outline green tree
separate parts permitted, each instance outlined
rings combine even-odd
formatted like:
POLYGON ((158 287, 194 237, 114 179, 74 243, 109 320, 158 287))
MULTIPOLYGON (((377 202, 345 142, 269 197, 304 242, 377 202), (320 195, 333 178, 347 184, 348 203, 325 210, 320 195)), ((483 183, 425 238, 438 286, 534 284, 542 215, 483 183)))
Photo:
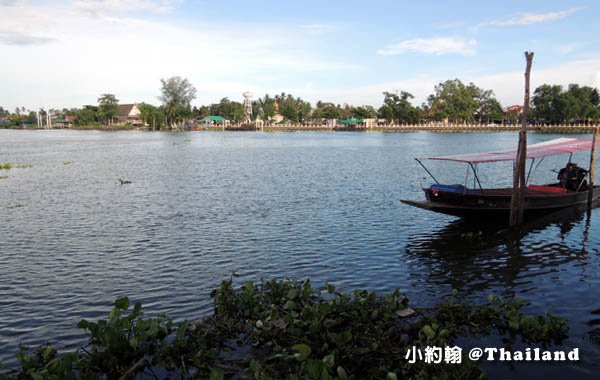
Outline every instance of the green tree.
POLYGON ((161 95, 159 98, 163 104, 163 108, 169 122, 179 122, 191 115, 191 101, 196 98, 196 88, 186 79, 182 78, 179 76, 175 76, 167 79, 161 79, 161 95))
POLYGON ((193 109, 193 113, 194 117, 198 118, 202 118, 210 115, 210 107, 206 105, 203 105, 197 108, 195 106, 193 109))
POLYGON ((313 111, 312 116, 315 119, 339 119, 342 117, 342 113, 341 109, 336 106, 335 104, 331 103, 326 103, 319 101, 316 105, 317 108, 313 111))
POLYGON ((72 113, 76 118, 75 124, 80 126, 83 125, 89 125, 94 123, 98 121, 98 107, 90 105, 86 105, 81 109, 72 111, 72 113))
POLYGON ((312 113, 312 108, 310 103, 302 100, 298 98, 299 102, 298 107, 298 118, 300 122, 303 122, 310 118, 312 113))
POLYGON ((292 97, 289 95, 283 102, 280 106, 280 114, 289 121, 296 122, 298 121, 299 114, 297 106, 292 97))
POLYGON ((569 92, 565 92, 560 94, 557 100, 556 105, 556 110, 559 122, 570 122, 577 118, 580 111, 580 105, 579 100, 569 92))
POLYGON ((484 122, 488 123, 492 121, 501 121, 503 117, 503 111, 502 107, 500 103, 494 96, 493 91, 489 90, 485 90, 479 89, 479 93, 476 99, 478 104, 476 112, 476 116, 480 124, 484 122))
POLYGON ((600 117, 600 95, 597 89, 587 86, 580 86, 577 84, 569 84, 566 94, 574 100, 576 104, 575 109, 575 118, 581 121, 589 121, 597 119, 600 117))
POLYGON ((38 121, 36 112, 30 111, 26 119, 25 118, 25 123, 26 123, 33 126, 33 125, 37 125, 37 121, 38 121))
POLYGON ((242 103, 229 100, 227 97, 221 99, 219 103, 213 104, 209 107, 211 115, 215 115, 224 117, 226 119, 231 120, 235 122, 241 122, 244 118, 244 108, 242 103))
POLYGON ((98 115, 100 120, 104 121, 107 125, 111 125, 114 121, 114 120, 118 115, 118 99, 112 94, 102 94, 98 99, 98 115))
POLYGON ((274 117, 277 112, 275 106, 275 99, 270 97, 267 93, 263 98, 258 100, 259 106, 259 113, 263 116, 260 116, 264 119, 269 120, 274 117))
POLYGON ((402 123, 414 123, 419 121, 419 110, 410 103, 410 99, 415 97, 411 94, 402 90, 400 93, 383 92, 384 98, 383 104, 377 112, 379 117, 388 121, 388 122, 396 120, 402 123))
POLYGON ((312 113, 312 108, 309 102, 304 101, 300 97, 296 98, 290 94, 282 93, 273 97, 275 98, 270 98, 268 94, 262 99, 260 99, 260 107, 265 118, 270 119, 278 113, 286 119, 293 122, 303 122, 311 117, 312 113))
POLYGON ((140 117, 149 128, 151 130, 159 130, 165 127, 165 114, 161 108, 145 103, 139 104, 140 113, 140 117))
POLYGON ((309 103, 305 102, 300 98, 295 98, 290 94, 281 93, 283 94, 274 97, 279 105, 279 113, 286 119, 293 122, 303 121, 304 119, 309 117, 311 111, 311 107, 309 103))
POLYGON ((563 91, 562 86, 558 85, 553 85, 543 84, 535 89, 531 102, 532 102, 533 114, 535 118, 539 121, 547 123, 557 123, 561 122, 560 108, 562 107, 560 100, 559 100, 563 91))
POLYGON ((375 117, 376 113, 375 109, 371 106, 360 106, 358 107, 352 107, 350 110, 351 116, 355 118, 366 119, 370 119, 375 117))
POLYGON ((532 99, 533 114, 538 121, 546 123, 562 123, 576 121, 587 121, 597 119, 600 115, 600 97, 596 89, 586 86, 582 87, 576 84, 570 84, 566 92, 561 85, 554 85, 544 84, 535 89, 532 99))
POLYGON ((437 120, 441 120, 448 119, 453 122, 464 121, 473 121, 480 104, 478 100, 483 90, 480 89, 472 83, 468 85, 464 84, 458 79, 444 81, 435 86, 435 94, 428 96, 428 108, 430 112, 430 116, 437 120))

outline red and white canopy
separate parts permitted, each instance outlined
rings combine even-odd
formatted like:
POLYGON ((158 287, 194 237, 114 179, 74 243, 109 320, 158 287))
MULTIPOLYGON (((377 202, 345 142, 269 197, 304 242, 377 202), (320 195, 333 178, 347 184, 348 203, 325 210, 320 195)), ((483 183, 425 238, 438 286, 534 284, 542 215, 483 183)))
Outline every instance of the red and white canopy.
MULTIPOLYGON (((527 146, 527 158, 538 158, 548 156, 570 153, 591 149, 592 145, 592 140, 588 139, 564 138, 560 138, 527 146)), ((430 157, 427 159, 436 160, 441 160, 471 163, 473 164, 487 162, 512 161, 516 160, 517 150, 507 150, 484 153, 477 153, 469 154, 434 157, 430 157)))

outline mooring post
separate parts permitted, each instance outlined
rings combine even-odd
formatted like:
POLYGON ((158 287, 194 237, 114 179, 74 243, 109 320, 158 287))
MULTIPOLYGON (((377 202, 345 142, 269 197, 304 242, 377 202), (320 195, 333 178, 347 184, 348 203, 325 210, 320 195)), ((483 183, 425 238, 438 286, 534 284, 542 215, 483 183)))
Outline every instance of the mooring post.
POLYGON ((593 140, 590 157, 589 174, 588 197, 588 212, 591 211, 593 203, 593 199, 595 175, 595 163, 596 147, 599 129, 597 126, 594 130, 593 140))
POLYGON ((509 226, 514 226, 522 223, 524 210, 524 201, 526 186, 525 179, 527 148, 527 139, 526 130, 528 118, 528 114, 530 99, 530 75, 534 52, 525 52, 526 63, 525 80, 525 87, 524 104, 521 123, 521 128, 519 134, 519 140, 516 159, 514 164, 513 173, 513 190, 511 200, 511 206, 509 222, 509 226))

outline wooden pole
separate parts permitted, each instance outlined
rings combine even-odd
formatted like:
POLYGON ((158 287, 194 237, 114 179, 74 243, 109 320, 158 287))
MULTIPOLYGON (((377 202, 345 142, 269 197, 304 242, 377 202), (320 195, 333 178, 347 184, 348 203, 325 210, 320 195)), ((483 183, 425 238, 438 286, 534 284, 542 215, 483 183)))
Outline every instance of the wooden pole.
POLYGON ((525 171, 526 173, 527 141, 526 128, 527 124, 530 99, 530 75, 534 52, 525 52, 526 63, 525 80, 525 85, 524 106, 522 116, 518 147, 516 160, 514 164, 513 175, 513 190, 511 200, 511 206, 509 222, 510 227, 523 223, 524 199, 526 187, 525 171))
POLYGON ((589 173, 588 196, 588 213, 591 209, 593 204, 593 198, 595 174, 595 163, 596 147, 599 129, 597 126, 594 130, 593 141, 590 157, 589 173))

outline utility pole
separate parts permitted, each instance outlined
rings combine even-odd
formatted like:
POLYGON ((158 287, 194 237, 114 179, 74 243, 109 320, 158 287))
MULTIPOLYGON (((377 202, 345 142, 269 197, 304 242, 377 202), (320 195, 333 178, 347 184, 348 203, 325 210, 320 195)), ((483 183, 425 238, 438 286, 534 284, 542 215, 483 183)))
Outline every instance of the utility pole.
POLYGON ((599 129, 598 127, 595 127, 594 130, 593 140, 590 157, 589 173, 588 196, 588 212, 590 212, 592 208, 593 203, 593 199, 595 175, 595 163, 596 147, 599 129))
POLYGON ((534 52, 525 52, 526 63, 525 80, 525 86, 524 105, 519 136, 517 155, 514 165, 513 172, 513 190, 511 200, 511 204, 509 225, 514 226, 523 223, 524 206, 524 202, 526 187, 526 181, 525 176, 526 168, 527 146, 527 136, 526 131, 530 99, 530 75, 534 52))

